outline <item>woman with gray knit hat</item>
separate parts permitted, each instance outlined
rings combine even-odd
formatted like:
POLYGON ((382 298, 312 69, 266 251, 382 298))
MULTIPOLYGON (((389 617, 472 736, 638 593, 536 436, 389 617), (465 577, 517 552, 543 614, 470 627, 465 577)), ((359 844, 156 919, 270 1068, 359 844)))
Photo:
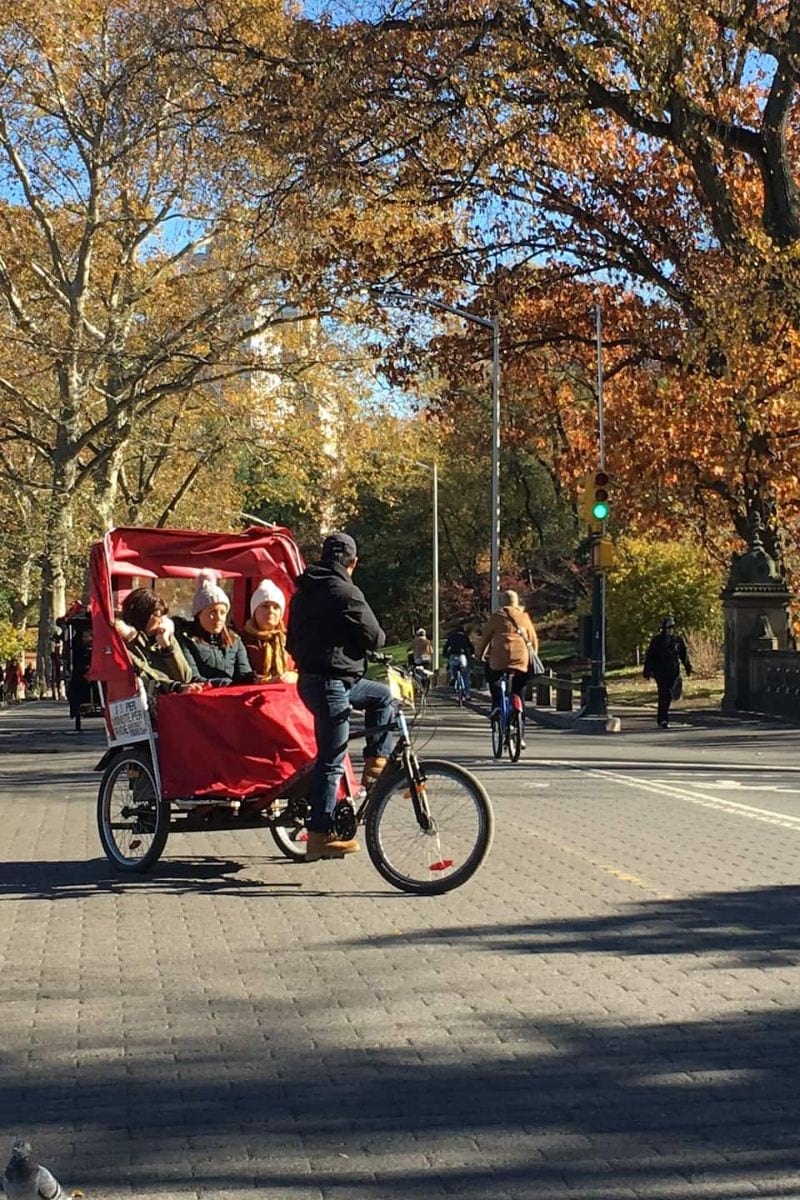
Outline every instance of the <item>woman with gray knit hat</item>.
POLYGON ((255 674, 250 665, 245 647, 240 637, 226 627, 230 604, 226 593, 218 584, 216 572, 204 571, 199 574, 192 604, 193 619, 191 623, 183 623, 179 631, 181 644, 195 677, 204 680, 245 684, 254 682, 255 674))

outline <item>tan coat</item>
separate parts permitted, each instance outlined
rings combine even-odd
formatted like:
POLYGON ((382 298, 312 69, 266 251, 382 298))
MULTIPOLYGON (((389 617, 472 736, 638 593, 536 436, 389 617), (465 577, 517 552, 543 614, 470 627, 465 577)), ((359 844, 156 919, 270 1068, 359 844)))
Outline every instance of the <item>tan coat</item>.
POLYGON ((535 649, 538 649, 538 638, 534 627, 528 614, 521 607, 498 609, 491 616, 481 634, 475 653, 479 660, 483 658, 488 647, 488 662, 491 669, 498 671, 514 670, 527 672, 529 668, 529 657, 527 644, 524 639, 516 630, 508 614, 512 614, 517 626, 526 633, 535 649))

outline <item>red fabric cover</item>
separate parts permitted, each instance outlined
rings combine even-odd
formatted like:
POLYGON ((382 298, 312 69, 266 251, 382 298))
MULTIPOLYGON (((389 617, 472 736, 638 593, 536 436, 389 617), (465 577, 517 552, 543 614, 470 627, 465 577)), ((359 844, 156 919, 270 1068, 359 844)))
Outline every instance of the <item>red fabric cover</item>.
MULTIPOLYGON (((209 689, 197 694, 169 693, 158 697, 159 760, 164 798, 175 799, 201 795, 221 795, 244 798, 253 795, 275 792, 279 786, 315 759, 316 751, 312 715, 301 701, 295 684, 278 683, 209 689)), ((356 787, 349 758, 345 765, 352 785, 356 787)))
POLYGON ((107 700, 120 700, 136 695, 138 688, 136 676, 125 643, 114 627, 114 615, 109 564, 110 548, 108 534, 102 541, 92 545, 90 560, 90 611, 93 635, 92 654, 89 675, 91 679, 104 682, 107 700))

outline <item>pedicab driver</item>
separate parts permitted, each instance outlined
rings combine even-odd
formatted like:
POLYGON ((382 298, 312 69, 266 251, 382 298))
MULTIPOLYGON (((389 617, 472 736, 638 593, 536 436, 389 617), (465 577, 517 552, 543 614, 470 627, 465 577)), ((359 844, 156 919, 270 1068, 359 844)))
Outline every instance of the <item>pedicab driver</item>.
POLYGON ((308 826, 307 861, 356 852, 360 848, 356 839, 340 839, 334 831, 333 815, 349 739, 351 707, 365 711, 367 732, 362 784, 368 788, 380 775, 392 746, 392 736, 388 727, 393 715, 393 702, 388 686, 365 678, 367 652, 385 645, 385 634, 359 588, 351 581, 357 562, 356 542, 345 532, 333 532, 324 541, 320 563, 311 565, 295 580, 297 589, 291 601, 286 645, 299 671, 298 689, 301 699, 313 715, 318 752, 312 780, 311 811, 308 826))

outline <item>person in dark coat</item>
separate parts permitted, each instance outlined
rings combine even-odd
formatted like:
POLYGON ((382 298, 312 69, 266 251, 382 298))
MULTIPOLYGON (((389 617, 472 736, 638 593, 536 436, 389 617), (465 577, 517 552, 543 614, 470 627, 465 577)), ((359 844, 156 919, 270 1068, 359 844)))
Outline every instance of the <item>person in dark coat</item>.
POLYGON ((474 654, 474 646, 465 629, 463 623, 459 623, 449 634, 443 649, 443 655, 448 665, 448 674, 450 685, 454 686, 457 671, 461 673, 464 683, 464 689, 467 699, 469 699, 470 685, 469 662, 474 654), (460 661, 461 655, 465 657, 467 665, 463 666, 460 661))
POLYGON ((291 601, 286 645, 299 671, 298 692, 313 716, 318 753, 312 781, 307 850, 308 862, 359 850, 356 839, 340 839, 334 831, 333 815, 349 739, 351 707, 365 711, 366 726, 377 731, 367 734, 362 784, 368 787, 380 776, 392 747, 392 736, 388 726, 393 718, 393 703, 389 687, 379 682, 365 679, 367 651, 380 649, 385 643, 385 634, 360 589, 351 580, 358 560, 355 539, 343 532, 333 532, 324 541, 320 563, 309 566, 296 580, 296 591, 291 601))
POLYGON ((235 684, 248 684, 254 682, 256 678, 241 638, 227 627, 230 603, 226 593, 218 585, 216 573, 205 570, 199 574, 192 607, 193 621, 189 623, 182 621, 176 622, 181 647, 193 672, 194 678, 214 682, 226 681, 235 684))
POLYGON ((658 695, 657 722, 660 728, 667 728, 669 710, 672 698, 672 689, 679 676, 681 662, 688 676, 692 675, 692 668, 683 638, 676 634, 675 620, 669 615, 663 619, 660 632, 652 638, 645 657, 643 673, 645 679, 654 679, 657 685, 658 695))

